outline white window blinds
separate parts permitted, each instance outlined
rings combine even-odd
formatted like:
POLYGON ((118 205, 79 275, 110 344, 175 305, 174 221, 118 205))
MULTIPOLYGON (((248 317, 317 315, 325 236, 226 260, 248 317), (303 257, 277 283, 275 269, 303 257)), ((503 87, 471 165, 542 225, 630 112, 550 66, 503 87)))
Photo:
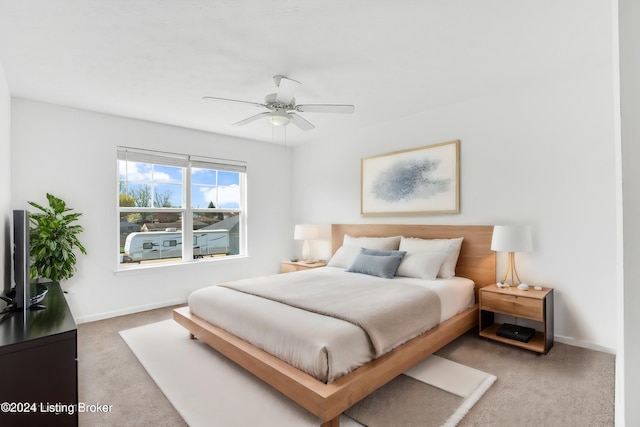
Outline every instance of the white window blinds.
POLYGON ((119 146, 117 149, 117 156, 119 160, 142 163, 146 163, 169 166, 184 167, 190 166, 195 168, 212 169, 223 171, 246 173, 246 162, 234 160, 213 158, 201 156, 194 156, 132 148, 119 146))

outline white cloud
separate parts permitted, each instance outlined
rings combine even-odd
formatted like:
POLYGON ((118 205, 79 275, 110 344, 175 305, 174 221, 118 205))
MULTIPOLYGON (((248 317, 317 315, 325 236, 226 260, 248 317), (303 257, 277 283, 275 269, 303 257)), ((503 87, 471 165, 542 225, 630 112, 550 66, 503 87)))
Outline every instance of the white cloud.
POLYGON ((236 184, 233 184, 228 186, 218 186, 217 189, 218 190, 216 203, 216 188, 212 188, 206 189, 202 188, 201 191, 207 203, 211 200, 218 207, 222 207, 226 206, 230 204, 235 206, 239 205, 240 195, 240 186, 236 184))
MULTIPOLYGON (((131 162, 119 161, 119 169, 120 177, 124 179, 126 171, 126 174, 128 181, 135 182, 152 182, 152 176, 150 164, 145 163, 131 162), (126 169, 124 168, 126 163, 126 169)), ((163 182, 171 181, 170 175, 166 173, 156 171, 153 175, 156 182, 162 181, 163 182)))

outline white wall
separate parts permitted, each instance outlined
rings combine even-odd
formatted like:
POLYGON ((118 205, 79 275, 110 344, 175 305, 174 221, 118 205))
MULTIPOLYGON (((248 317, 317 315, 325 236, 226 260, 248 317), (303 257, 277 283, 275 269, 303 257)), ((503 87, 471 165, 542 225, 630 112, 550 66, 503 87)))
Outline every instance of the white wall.
POLYGON ((618 405, 617 419, 620 425, 636 426, 640 424, 640 408, 637 404, 637 398, 640 394, 640 366, 637 362, 640 358, 640 342, 637 328, 640 323, 640 288, 638 284, 640 280, 640 197, 640 175, 638 164, 640 157, 640 123, 638 119, 640 112, 640 29, 637 25, 640 19, 640 8, 637 1, 629 0, 621 0, 619 4, 620 80, 622 156, 621 172, 622 176, 623 218, 623 293, 619 299, 622 308, 623 328, 621 335, 621 354, 618 358, 617 396, 624 398, 624 405, 618 405))
POLYGON ((89 255, 79 257, 78 274, 62 285, 69 291, 68 299, 76 320, 82 322, 169 304, 183 302, 192 290, 224 280, 278 272, 280 261, 289 257, 293 250, 291 220, 291 178, 290 174, 291 152, 279 146, 142 121, 73 109, 14 98, 12 108, 12 164, 20 166, 12 169, 13 206, 28 207, 27 200, 46 204, 45 194, 49 192, 65 200, 69 206, 82 213, 81 224, 86 230, 80 237, 89 255), (127 146, 248 161, 248 258, 165 267, 143 271, 114 273, 117 235, 116 204, 117 196, 116 145, 127 146))
POLYGON ((0 292, 10 288, 11 284, 10 230, 11 224, 10 208, 11 198, 10 171, 11 173, 10 150, 10 124, 11 114, 10 110, 11 100, 9 89, 6 80, 2 63, 0 61, 0 212, 2 213, 0 217, 0 271, 2 272, 3 284, 0 288, 0 292))
MULTIPOLYGON (((540 82, 529 87, 512 88, 490 97, 480 98, 411 116, 400 122, 386 123, 318 145, 306 145, 295 149, 293 166, 294 188, 293 198, 294 220, 298 223, 341 222, 459 224, 530 224, 533 230, 534 252, 515 255, 522 280, 555 287, 555 331, 557 339, 614 352, 616 347, 616 240, 614 139, 612 73, 611 66, 586 70, 579 75, 560 76, 554 81, 540 82), (447 141, 461 139, 461 213, 456 215, 360 217, 360 158, 447 141)), ((499 256, 498 275, 503 275, 506 254, 499 256)))

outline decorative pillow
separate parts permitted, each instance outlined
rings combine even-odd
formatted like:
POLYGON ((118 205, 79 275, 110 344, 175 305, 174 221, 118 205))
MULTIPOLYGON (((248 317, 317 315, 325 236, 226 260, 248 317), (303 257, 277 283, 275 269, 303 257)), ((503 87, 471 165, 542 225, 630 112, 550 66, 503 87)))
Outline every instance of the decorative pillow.
POLYGON ((401 276, 410 277, 428 280, 435 280, 447 255, 447 253, 441 252, 408 252, 403 258, 396 273, 397 276, 401 276))
POLYGON ((400 242, 400 236, 376 238, 378 237, 353 237, 345 234, 343 241, 343 245, 336 252, 329 261, 327 265, 331 267, 347 268, 351 266, 356 257, 360 252, 361 248, 375 249, 380 250, 397 250, 400 242))
POLYGON ((382 250, 365 248, 361 248, 360 253, 368 255, 381 256, 394 256, 402 258, 406 253, 406 252, 395 250, 382 250))
POLYGON ((362 248, 352 264, 346 271, 371 275, 390 279, 393 278, 405 253, 398 251, 383 251, 389 254, 370 254, 378 251, 370 250, 362 248))
POLYGON ((455 269, 462 244, 463 238, 443 239, 431 239, 409 238, 402 237, 400 242, 399 249, 408 253, 421 252, 445 252, 447 255, 438 273, 437 277, 446 278, 451 278, 455 276, 455 269))
POLYGON ((383 250, 398 250, 401 236, 385 237, 353 237, 345 234, 343 241, 343 245, 357 246, 359 248, 363 248, 383 250))

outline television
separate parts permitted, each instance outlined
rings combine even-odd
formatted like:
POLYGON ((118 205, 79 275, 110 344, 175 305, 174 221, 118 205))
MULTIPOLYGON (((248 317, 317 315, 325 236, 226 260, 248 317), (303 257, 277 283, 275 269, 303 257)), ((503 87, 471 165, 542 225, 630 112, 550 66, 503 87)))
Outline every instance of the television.
POLYGON ((26 313, 28 309, 45 309, 44 305, 39 304, 44 298, 47 292, 46 287, 39 295, 37 289, 33 289, 30 277, 30 213, 26 210, 13 210, 13 217, 12 273, 12 285, 6 293, 0 297, 7 305, 0 313, 0 322, 13 313, 18 312, 26 313))
POLYGON ((13 210, 13 271, 14 287, 11 292, 15 294, 13 301, 16 310, 23 310, 30 307, 30 254, 29 250, 30 234, 30 227, 29 212, 26 210, 13 210))

